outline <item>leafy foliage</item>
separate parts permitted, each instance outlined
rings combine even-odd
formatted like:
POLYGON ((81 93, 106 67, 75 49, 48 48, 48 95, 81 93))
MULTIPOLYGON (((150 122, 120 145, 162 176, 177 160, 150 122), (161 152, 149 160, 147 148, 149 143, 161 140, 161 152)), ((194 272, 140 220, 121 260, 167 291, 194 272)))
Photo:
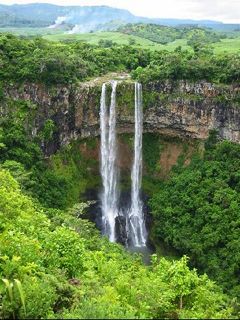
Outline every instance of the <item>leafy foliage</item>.
POLYGON ((225 83, 234 83, 239 81, 240 76, 239 72, 240 56, 239 54, 225 55, 219 56, 213 54, 210 49, 199 44, 194 44, 195 52, 183 51, 179 47, 172 53, 164 51, 160 52, 156 52, 152 55, 150 64, 145 68, 139 67, 132 72, 132 76, 141 82, 145 83, 158 80, 181 80, 181 79, 193 81, 205 80, 210 82, 225 83))
POLYGON ((111 71, 116 71, 136 68, 138 65, 142 66, 146 66, 148 60, 149 52, 127 46, 121 47, 114 46, 110 48, 94 47, 88 45, 80 42, 66 43, 57 43, 49 42, 40 38, 33 40, 21 39, 10 34, 2 34, 0 37, 0 63, 1 67, 0 74, 0 81, 22 82, 23 81, 40 82, 48 84, 67 84, 83 80, 89 77, 96 76, 111 71))
POLYGON ((230 83, 239 81, 239 54, 225 55, 221 56, 213 55, 211 48, 205 46, 206 43, 199 40, 193 40, 194 52, 186 51, 182 51, 180 46, 172 53, 165 51, 153 51, 145 50, 128 45, 119 46, 111 42, 102 41, 99 46, 92 46, 79 42, 49 42, 40 38, 33 39, 29 40, 25 39, 21 39, 10 34, 2 34, 0 37, 0 82, 22 82, 27 81, 44 83, 49 85, 60 84, 70 84, 109 72, 120 71, 132 71, 133 77, 143 82, 166 79, 206 80, 216 82, 230 83))
POLYGON ((229 142, 221 142, 217 143, 213 137, 206 145, 207 149, 203 158, 196 158, 192 161, 191 165, 185 168, 178 168, 169 181, 165 182, 162 187, 153 197, 151 201, 151 205, 155 220, 155 233, 159 238, 163 239, 181 252, 189 254, 191 258, 191 262, 202 271, 206 272, 215 279, 234 295, 239 294, 238 269, 239 271, 240 258, 239 254, 240 248, 237 240, 239 236, 240 210, 240 198, 239 194, 240 188, 240 149, 239 145, 233 144, 229 142))
MULTIPOLYGON (((1 318, 120 318, 145 318, 200 317, 232 318, 232 309, 226 296, 222 294, 220 289, 205 276, 198 276, 195 270, 190 270, 187 266, 187 258, 185 257, 178 261, 170 262, 163 258, 159 262, 155 255, 149 267, 143 266, 140 258, 131 255, 118 245, 109 243, 106 239, 100 237, 98 233, 89 222, 80 219, 73 215, 75 209, 68 212, 63 212, 59 210, 46 210, 47 215, 43 213, 41 208, 33 203, 31 199, 22 194, 18 184, 8 172, 0 169, 0 220, 1 224, 0 247, 0 276, 4 281, 6 286, 0 284, 0 293, 2 297, 0 313, 1 318), (15 279, 16 286, 15 290, 11 285, 15 279)), ((80 206, 76 209, 79 215, 80 206)))
POLYGON ((9 113, 1 119, 0 124, 0 168, 8 169, 19 183, 24 191, 38 199, 44 206, 56 208, 65 208, 70 206, 79 201, 80 196, 88 186, 94 186, 98 181, 95 177, 91 177, 91 173, 85 170, 88 160, 81 155, 78 144, 73 144, 51 157, 48 163, 44 160, 44 155, 41 148, 42 144, 53 139, 53 135, 56 128, 54 122, 50 119, 46 120, 42 129, 32 138, 31 127, 32 106, 23 101, 7 101, 6 107, 9 113))

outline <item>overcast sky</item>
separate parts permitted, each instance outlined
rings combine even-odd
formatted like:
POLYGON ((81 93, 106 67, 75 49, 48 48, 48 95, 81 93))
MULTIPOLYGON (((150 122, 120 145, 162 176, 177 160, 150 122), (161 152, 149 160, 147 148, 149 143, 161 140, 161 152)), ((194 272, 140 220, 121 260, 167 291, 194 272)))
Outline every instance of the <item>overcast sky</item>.
POLYGON ((240 23, 240 0, 31 0, 0 0, 0 4, 12 4, 16 3, 21 4, 37 2, 46 3, 51 3, 61 5, 106 5, 114 7, 123 8, 130 10, 133 13, 137 15, 149 17, 170 18, 206 19, 217 20, 229 23, 240 23))

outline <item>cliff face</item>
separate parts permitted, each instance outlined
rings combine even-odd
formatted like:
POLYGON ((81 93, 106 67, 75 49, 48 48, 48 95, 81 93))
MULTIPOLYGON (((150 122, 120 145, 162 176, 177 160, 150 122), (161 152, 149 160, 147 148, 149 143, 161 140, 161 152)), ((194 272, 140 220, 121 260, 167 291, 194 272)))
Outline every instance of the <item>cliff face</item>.
MULTIPOLYGON (((193 84, 182 82, 149 83, 143 87, 144 107, 144 132, 157 132, 169 136, 186 137, 194 139, 207 139, 210 130, 217 129, 221 138, 240 143, 240 87, 229 86, 222 87, 203 82, 193 84)), ((8 114, 8 100, 23 100, 28 101, 36 107, 29 110, 31 121, 31 133, 33 137, 43 128, 45 121, 51 119, 54 123, 56 128, 52 141, 44 142, 42 146, 46 154, 52 154, 61 146, 66 144, 73 139, 99 135, 99 109, 101 90, 101 82, 92 81, 75 87, 64 87, 60 86, 49 89, 44 86, 35 84, 24 84, 21 88, 10 86, 5 89, 5 102, 1 103, 0 110, 0 115, 8 114)), ((117 94, 118 114, 118 133, 134 132, 134 84, 130 81, 122 81, 118 86, 117 94)))
POLYGON ((240 142, 240 87, 217 87, 209 83, 203 82, 192 84, 180 81, 177 85, 173 83, 163 84, 148 84, 146 92, 149 93, 154 92, 156 97, 153 103, 149 102, 145 115, 145 130, 155 131, 159 131, 168 135, 179 136, 202 139, 206 139, 209 135, 209 131, 214 129, 218 130, 221 138, 236 142, 240 142))

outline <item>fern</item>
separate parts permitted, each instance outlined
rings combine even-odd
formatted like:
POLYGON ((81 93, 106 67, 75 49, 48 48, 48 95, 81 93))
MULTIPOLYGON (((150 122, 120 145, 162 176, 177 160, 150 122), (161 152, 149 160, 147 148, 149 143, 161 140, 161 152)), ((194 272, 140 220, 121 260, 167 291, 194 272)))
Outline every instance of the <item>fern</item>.
POLYGON ((9 281, 8 279, 2 279, 3 283, 4 282, 6 289, 7 290, 10 301, 10 302, 13 306, 14 300, 14 291, 13 293, 14 284, 15 282, 15 288, 16 286, 19 295, 22 306, 23 306, 24 314, 26 317, 26 310, 25 299, 23 290, 22 285, 20 281, 16 279, 14 279, 14 283, 9 281))
POLYGON ((22 285, 20 281, 16 279, 14 279, 16 285, 20 298, 23 308, 24 312, 25 317, 26 315, 26 310, 25 299, 23 290, 22 285))
POLYGON ((2 279, 2 281, 3 281, 8 292, 9 298, 12 305, 14 299, 13 298, 13 283, 11 282, 7 279, 2 279))

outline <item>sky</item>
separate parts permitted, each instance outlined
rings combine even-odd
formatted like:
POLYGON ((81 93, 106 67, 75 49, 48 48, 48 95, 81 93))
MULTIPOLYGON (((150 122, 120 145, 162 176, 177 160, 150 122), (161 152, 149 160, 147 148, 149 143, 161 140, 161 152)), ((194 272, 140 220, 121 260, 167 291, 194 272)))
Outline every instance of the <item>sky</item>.
POLYGON ((114 7, 127 9, 136 15, 140 16, 156 18, 171 18, 205 20, 215 20, 227 23, 240 23, 240 0, 0 0, 0 4, 21 4, 41 2, 42 3, 50 3, 60 5, 106 5, 114 7))

